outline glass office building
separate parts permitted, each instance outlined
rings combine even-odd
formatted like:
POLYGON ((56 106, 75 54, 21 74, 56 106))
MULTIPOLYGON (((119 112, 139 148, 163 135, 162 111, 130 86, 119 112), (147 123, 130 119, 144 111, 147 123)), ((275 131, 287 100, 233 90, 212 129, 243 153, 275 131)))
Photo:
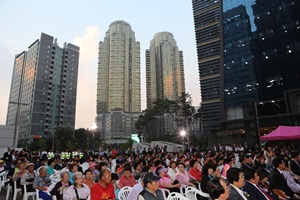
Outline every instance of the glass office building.
MULTIPOLYGON (((300 124, 300 69, 299 65, 300 57, 300 2, 291 0, 225 0, 221 1, 212 1, 218 4, 221 18, 220 23, 220 33, 215 34, 220 36, 221 43, 220 48, 220 70, 220 81, 219 85, 220 97, 220 129, 208 130, 220 142, 236 141, 237 142, 248 141, 270 131, 280 125, 289 125, 294 126, 300 124)), ((203 71, 199 62, 200 78, 201 82, 203 71)), ((206 36, 197 35, 197 28, 196 30, 196 36, 201 38, 206 36)), ((211 30, 207 35, 214 34, 211 30)), ((215 69, 211 64, 210 69, 215 69)), ((203 110, 203 116, 207 115, 203 110)), ((205 1, 198 1, 202 3, 205 1)))

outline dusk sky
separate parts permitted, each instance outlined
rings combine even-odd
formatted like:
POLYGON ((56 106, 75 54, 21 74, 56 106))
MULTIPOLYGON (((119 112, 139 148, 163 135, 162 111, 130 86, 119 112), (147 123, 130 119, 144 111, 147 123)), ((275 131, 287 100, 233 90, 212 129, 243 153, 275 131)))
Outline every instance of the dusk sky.
POLYGON ((141 80, 142 96, 141 100, 142 110, 146 108, 145 58, 145 50, 149 48, 150 42, 156 32, 168 31, 173 34, 179 48, 183 51, 185 75, 186 91, 191 94, 194 106, 199 106, 200 102, 200 91, 195 38, 191 0, 154 0, 150 1, 140 0, 114 0, 75 1, 67 0, 63 1, 59 0, 47 1, 34 0, 26 1, 10 1, 0 0, 0 22, 1 26, 0 37, 0 64, 1 68, 0 79, 0 124, 5 124, 14 59, 15 55, 23 51, 36 40, 40 38, 41 31, 58 39, 59 46, 62 47, 64 42, 72 43, 80 47, 79 69, 77 95, 76 122, 75 128, 90 128, 94 121, 96 116, 96 93, 97 75, 98 43, 103 40, 106 31, 107 31, 111 22, 118 20, 123 20, 129 23, 135 33, 136 38, 141 44, 141 80))

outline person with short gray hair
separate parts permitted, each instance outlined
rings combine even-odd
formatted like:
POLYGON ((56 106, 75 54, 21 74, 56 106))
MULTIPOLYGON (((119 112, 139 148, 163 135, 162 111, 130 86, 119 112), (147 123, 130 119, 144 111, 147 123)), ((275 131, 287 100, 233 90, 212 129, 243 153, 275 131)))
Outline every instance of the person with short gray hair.
POLYGON ((43 166, 41 167, 40 167, 38 171, 39 171, 39 176, 34 179, 33 186, 34 189, 38 189, 39 191, 39 198, 46 200, 52 200, 52 197, 47 193, 46 192, 48 188, 51 184, 51 180, 47 174, 47 167, 43 166))
POLYGON ((65 200, 76 199, 86 199, 88 198, 90 194, 90 190, 88 186, 82 183, 83 181, 83 176, 81 172, 74 172, 72 176, 72 180, 74 181, 74 185, 70 186, 65 192, 63 195, 63 199, 65 200))

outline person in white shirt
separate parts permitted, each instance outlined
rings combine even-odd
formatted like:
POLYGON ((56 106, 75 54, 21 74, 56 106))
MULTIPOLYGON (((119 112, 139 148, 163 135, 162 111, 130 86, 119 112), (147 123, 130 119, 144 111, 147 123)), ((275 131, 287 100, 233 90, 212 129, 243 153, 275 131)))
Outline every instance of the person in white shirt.
POLYGON ((168 174, 170 178, 174 181, 176 178, 175 178, 178 171, 177 166, 175 161, 171 161, 168 169, 168 174))
POLYGON ((134 199, 134 200, 138 198, 140 192, 143 191, 144 186, 143 181, 143 179, 146 173, 144 171, 141 175, 141 176, 137 184, 135 184, 131 191, 129 193, 127 199, 134 199))

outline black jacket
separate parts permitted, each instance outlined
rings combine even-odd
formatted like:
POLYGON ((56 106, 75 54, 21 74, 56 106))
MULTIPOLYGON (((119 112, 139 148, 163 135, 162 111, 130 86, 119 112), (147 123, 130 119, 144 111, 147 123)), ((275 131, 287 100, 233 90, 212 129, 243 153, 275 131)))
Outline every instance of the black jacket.
POLYGON ((247 192, 249 195, 248 199, 251 200, 268 200, 262 193, 259 189, 250 183, 248 182, 246 182, 243 188, 243 190, 247 192))
POLYGON ((281 174, 278 170, 277 168, 276 168, 272 170, 269 176, 269 182, 272 189, 279 189, 284 191, 286 195, 290 196, 291 198, 294 194, 294 193, 288 186, 286 180, 281 174))

